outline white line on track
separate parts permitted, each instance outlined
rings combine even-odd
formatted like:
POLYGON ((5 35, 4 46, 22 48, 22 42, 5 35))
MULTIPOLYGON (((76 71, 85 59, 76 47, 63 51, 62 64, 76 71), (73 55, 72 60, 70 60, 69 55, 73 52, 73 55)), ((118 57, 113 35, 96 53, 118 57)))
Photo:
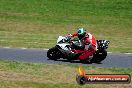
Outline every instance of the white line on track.
POLYGON ((48 49, 42 49, 45 50, 50 50, 48 49))
POLYGON ((20 48, 24 50, 28 48, 20 48))
POLYGON ((4 47, 2 48, 7 48, 7 49, 11 47, 4 47))
POLYGON ((111 52, 106 52, 109 53, 113 53, 111 52))
POLYGON ((131 54, 132 54, 132 53, 123 53, 125 54, 129 54, 127 55, 131 54))

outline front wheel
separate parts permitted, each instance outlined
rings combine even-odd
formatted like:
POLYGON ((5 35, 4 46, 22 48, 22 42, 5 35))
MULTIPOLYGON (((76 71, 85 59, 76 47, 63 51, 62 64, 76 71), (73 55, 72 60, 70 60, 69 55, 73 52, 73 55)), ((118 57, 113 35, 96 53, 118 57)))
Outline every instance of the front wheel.
POLYGON ((60 58, 60 53, 56 47, 54 47, 50 49, 47 51, 47 57, 52 60, 56 60, 60 58))

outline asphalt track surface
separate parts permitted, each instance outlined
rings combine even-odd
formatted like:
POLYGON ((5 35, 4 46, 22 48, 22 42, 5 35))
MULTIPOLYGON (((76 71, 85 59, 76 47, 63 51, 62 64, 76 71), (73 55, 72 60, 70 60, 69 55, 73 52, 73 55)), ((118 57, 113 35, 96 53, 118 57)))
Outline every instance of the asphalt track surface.
MULTIPOLYGON (((47 50, 41 49, 25 49, 9 48, 0 48, 0 59, 9 60, 24 62, 40 63, 56 64, 80 64, 80 62, 79 61, 75 61, 69 62, 66 60, 62 60, 56 61, 52 60, 48 60, 46 53, 47 53, 47 50)), ((126 68, 132 68, 132 54, 118 53, 108 53, 108 55, 106 59, 100 63, 99 64, 95 63, 89 64, 83 64, 86 65, 90 66, 105 67, 111 67, 126 68)))

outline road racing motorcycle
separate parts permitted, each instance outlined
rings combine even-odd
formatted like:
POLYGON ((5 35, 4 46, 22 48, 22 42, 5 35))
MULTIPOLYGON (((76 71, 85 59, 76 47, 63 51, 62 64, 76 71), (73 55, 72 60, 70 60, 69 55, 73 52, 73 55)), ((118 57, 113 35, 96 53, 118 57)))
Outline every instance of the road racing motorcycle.
POLYGON ((85 49, 80 52, 81 51, 74 53, 76 52, 72 52, 72 50, 76 50, 79 49, 75 46, 74 45, 79 43, 79 39, 66 36, 67 37, 61 36, 59 36, 57 42, 57 43, 54 47, 50 48, 47 52, 47 57, 51 60, 57 60, 62 58, 63 59, 67 59, 69 61, 75 60, 79 60, 83 63, 87 62, 94 63, 99 63, 105 59, 107 55, 107 53, 106 49, 108 48, 108 44, 111 43, 107 40, 96 40, 97 42, 97 51, 90 56, 84 59, 79 58, 80 55, 83 54, 84 54, 84 56, 86 55, 89 49, 89 45, 85 45, 85 49))

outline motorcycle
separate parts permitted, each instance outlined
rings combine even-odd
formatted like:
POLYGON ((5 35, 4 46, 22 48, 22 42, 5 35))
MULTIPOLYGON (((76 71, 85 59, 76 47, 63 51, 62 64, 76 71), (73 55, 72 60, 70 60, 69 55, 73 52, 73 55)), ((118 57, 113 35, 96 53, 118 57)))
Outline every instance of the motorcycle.
POLYGON ((77 44, 79 41, 79 39, 75 38, 72 39, 71 37, 65 36, 67 37, 59 36, 57 42, 57 43, 54 47, 50 48, 47 52, 47 57, 52 60, 59 60, 60 58, 65 59, 69 60, 67 61, 75 60, 79 60, 83 63, 87 62, 94 63, 99 63, 105 59, 107 55, 107 53, 106 49, 108 48, 108 44, 111 43, 107 40, 96 40, 97 42, 97 51, 90 56, 84 59, 79 58, 80 55, 84 54, 84 56, 86 55, 88 51, 89 45, 85 45, 85 50, 81 50, 81 52, 72 52, 72 50, 76 50, 78 48, 72 47, 73 44, 77 44))

